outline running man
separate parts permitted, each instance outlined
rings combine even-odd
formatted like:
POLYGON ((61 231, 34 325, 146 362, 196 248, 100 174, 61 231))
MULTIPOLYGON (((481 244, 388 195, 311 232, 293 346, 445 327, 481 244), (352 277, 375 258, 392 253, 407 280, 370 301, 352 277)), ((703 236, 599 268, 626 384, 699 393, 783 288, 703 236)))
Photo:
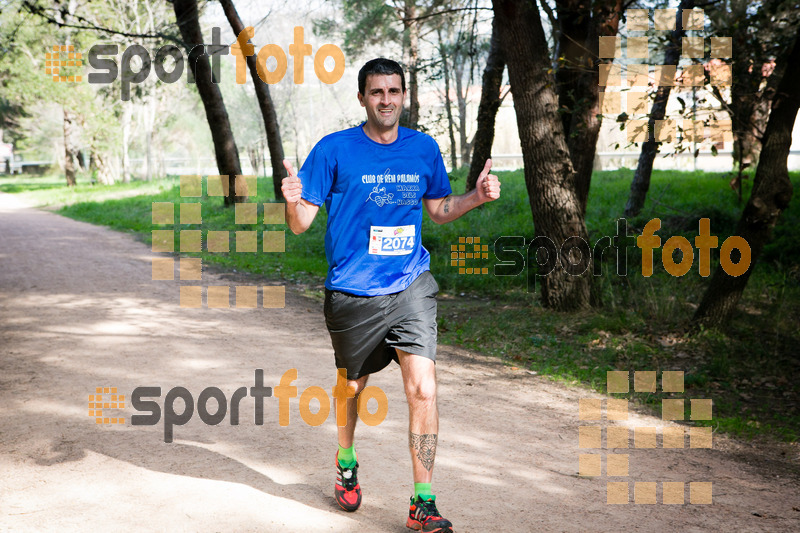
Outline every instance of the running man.
POLYGON ((289 176, 282 181, 288 225, 295 235, 307 230, 324 202, 328 214, 325 248, 329 268, 326 283, 324 313, 335 354, 336 367, 347 370, 347 386, 356 396, 346 400, 346 423, 338 427, 336 501, 346 511, 356 511, 361 503, 361 489, 357 479, 358 464, 353 442, 357 417, 357 394, 365 388, 369 374, 380 371, 393 360, 399 363, 409 408, 409 439, 414 485, 406 526, 426 532, 452 532, 452 523, 439 515, 431 483, 438 436, 438 417, 434 361, 437 344, 436 299, 438 285, 431 274, 429 253, 420 243, 423 204, 433 222, 441 224, 455 220, 477 206, 499 198, 500 184, 496 176, 490 174, 491 163, 488 159, 473 191, 453 197, 440 149, 431 136, 398 126, 406 91, 404 72, 397 62, 379 57, 366 63, 358 74, 358 98, 368 117, 361 125, 328 135, 317 143, 298 173, 284 160, 289 176))

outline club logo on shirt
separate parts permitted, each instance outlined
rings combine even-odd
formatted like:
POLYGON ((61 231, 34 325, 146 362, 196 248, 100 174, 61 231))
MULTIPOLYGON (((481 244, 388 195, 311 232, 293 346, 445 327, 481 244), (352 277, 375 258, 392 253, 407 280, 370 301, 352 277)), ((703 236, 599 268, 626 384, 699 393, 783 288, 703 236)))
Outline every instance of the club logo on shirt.
POLYGON ((420 177, 418 173, 392 173, 389 167, 381 174, 364 174, 361 178, 361 182, 366 185, 374 185, 365 203, 373 201, 380 207, 386 204, 401 206, 406 205, 415 205, 419 203, 418 196, 420 189, 420 177), (386 189, 388 183, 390 188, 395 188, 391 194, 386 189))
POLYGON ((375 202, 379 207, 381 207, 386 204, 394 204, 393 197, 394 195, 386 192, 386 187, 376 185, 372 190, 369 195, 366 201, 367 202, 371 200, 375 202))

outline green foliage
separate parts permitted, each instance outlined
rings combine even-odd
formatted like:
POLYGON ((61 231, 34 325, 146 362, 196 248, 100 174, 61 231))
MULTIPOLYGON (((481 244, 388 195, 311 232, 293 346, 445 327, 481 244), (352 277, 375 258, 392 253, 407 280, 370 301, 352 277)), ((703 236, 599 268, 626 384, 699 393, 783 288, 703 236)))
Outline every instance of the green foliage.
MULTIPOLYGON (((88 34, 56 32, 52 26, 28 14, 9 9, 0 13, 0 26, 5 29, 0 34, 0 38, 4 52, 0 66, 0 76, 4 89, 4 96, 8 101, 27 108, 51 102, 72 108, 80 107, 93 99, 94 94, 88 84, 62 83, 52 82, 52 76, 46 74, 46 53, 51 52, 54 45, 64 45, 69 36, 69 44, 81 51, 92 38, 88 34), (14 28, 8 33, 5 28, 14 28)), ((64 67, 68 74, 74 74, 79 70, 71 67, 64 67)), ((100 109, 87 109, 90 113, 100 109)))
POLYGON ((399 26, 399 19, 393 7, 382 0, 356 0, 342 2, 342 20, 338 18, 324 18, 315 20, 313 24, 315 34, 327 37, 336 37, 342 42, 345 53, 349 56, 359 56, 369 45, 382 44, 389 42, 400 42, 403 30, 399 26))

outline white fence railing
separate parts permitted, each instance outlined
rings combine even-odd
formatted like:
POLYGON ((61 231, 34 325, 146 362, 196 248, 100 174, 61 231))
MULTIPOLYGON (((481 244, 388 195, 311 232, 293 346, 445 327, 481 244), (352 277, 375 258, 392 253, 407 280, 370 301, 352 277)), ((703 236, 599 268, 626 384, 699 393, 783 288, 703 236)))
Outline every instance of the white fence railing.
MULTIPOLYGON (((669 169, 686 171, 699 170, 711 172, 724 172, 731 171, 733 167, 732 151, 719 151, 716 156, 709 152, 700 152, 696 158, 689 152, 665 155, 658 154, 654 163, 654 168, 665 170, 669 169)), ((158 167, 162 165, 165 173, 171 175, 216 175, 218 171, 214 157, 193 158, 181 157, 167 157, 155 162, 158 167)), ((617 152, 598 152, 595 157, 594 170, 615 170, 621 168, 636 168, 640 152, 617 152)), ((493 170, 514 170, 523 168, 523 157, 521 153, 513 154, 492 154, 493 170)), ((39 166, 56 165, 55 161, 12 161, 13 172, 20 172, 27 166, 39 166)), ((145 170, 145 158, 132 158, 130 162, 135 177, 143 178, 145 170)), ((787 162, 790 171, 800 170, 800 150, 791 150, 787 162)), ((263 174, 264 170, 261 166, 255 171, 248 160, 242 159, 241 164, 243 174, 263 174)), ((267 159, 266 175, 271 175, 270 159, 267 159)))

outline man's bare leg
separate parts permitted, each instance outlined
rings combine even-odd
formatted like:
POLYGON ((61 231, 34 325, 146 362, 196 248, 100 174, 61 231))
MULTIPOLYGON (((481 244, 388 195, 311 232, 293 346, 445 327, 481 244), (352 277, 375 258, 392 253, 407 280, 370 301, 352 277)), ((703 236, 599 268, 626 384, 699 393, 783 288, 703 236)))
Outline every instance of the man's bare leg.
POLYGON ((438 413, 436 391, 435 365, 433 361, 425 357, 410 354, 401 350, 397 349, 409 408, 409 447, 411 454, 414 483, 431 483, 438 437, 438 413))
MULTIPOLYGON (((338 438, 338 444, 344 448, 348 448, 353 445, 354 435, 357 419, 357 399, 361 391, 365 388, 369 375, 366 375, 354 380, 347 379, 347 387, 353 391, 355 396, 346 400, 346 414, 347 416, 346 425, 340 426, 337 418, 338 438)), ((342 400, 338 398, 336 400, 336 412, 339 412, 342 400)))
MULTIPOLYGON (((344 511, 352 512, 357 510, 361 503, 361 490, 357 478, 357 464, 353 448, 354 433, 357 420, 357 397, 366 385, 368 376, 364 376, 355 380, 346 380, 346 386, 356 396, 345 399, 344 391, 337 390, 335 395, 336 399, 336 417, 337 421, 339 450, 337 452, 337 477, 334 494, 337 502, 344 511), (346 414, 346 422, 339 419, 346 414), (344 422, 344 426, 339 426, 339 422, 344 422)), ((337 376, 337 388, 340 381, 344 386, 344 380, 337 376)))
POLYGON ((412 529, 445 533, 452 533, 452 523, 441 516, 437 508, 431 485, 438 438, 438 424, 437 389, 434 362, 426 357, 410 354, 397 349, 403 377, 404 386, 409 406, 409 448, 411 453, 415 492, 410 504, 406 526, 412 529))

